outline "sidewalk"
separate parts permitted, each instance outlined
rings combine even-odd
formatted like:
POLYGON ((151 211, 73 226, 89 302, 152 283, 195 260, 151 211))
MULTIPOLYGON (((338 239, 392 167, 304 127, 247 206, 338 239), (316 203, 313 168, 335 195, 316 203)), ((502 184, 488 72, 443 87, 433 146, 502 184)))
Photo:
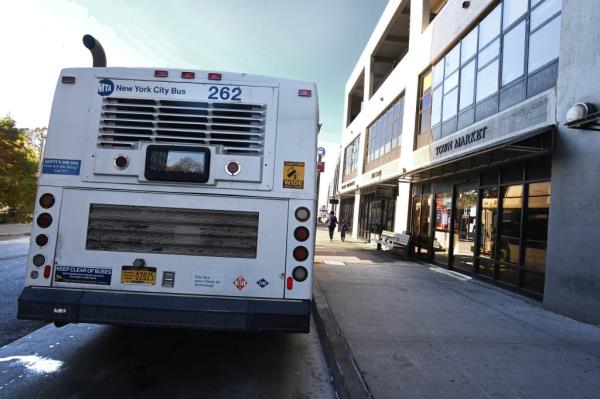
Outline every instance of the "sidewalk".
POLYGON ((31 232, 32 224, 0 224, 0 239, 6 239, 25 235, 29 235, 31 232))
MULTIPOLYGON (((351 360, 338 359, 337 363, 349 384, 350 397, 407 398, 597 398, 600 391, 600 329, 544 310, 539 303, 447 270, 419 263, 400 261, 374 250, 372 245, 339 240, 339 233, 331 244, 325 229, 320 229, 317 234, 315 307, 320 329, 329 322, 337 325, 346 346, 329 343, 329 347, 337 347, 336 356, 340 356, 340 348, 345 347, 351 360), (327 304, 334 319, 327 321, 327 304), (364 392, 357 394, 356 386, 362 387, 364 392), (354 368, 358 379, 351 379, 354 368)), ((336 334, 329 331, 328 337, 336 340, 336 334)))

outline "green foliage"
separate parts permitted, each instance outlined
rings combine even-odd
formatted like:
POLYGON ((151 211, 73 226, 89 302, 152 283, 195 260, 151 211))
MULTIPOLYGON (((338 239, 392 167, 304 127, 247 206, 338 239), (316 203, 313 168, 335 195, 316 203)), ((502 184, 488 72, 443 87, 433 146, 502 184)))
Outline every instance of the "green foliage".
POLYGON ((8 208, 8 221, 19 221, 19 219, 25 218, 33 212, 36 190, 39 154, 34 137, 30 131, 17 128, 14 120, 9 117, 0 118, 0 211, 8 208))

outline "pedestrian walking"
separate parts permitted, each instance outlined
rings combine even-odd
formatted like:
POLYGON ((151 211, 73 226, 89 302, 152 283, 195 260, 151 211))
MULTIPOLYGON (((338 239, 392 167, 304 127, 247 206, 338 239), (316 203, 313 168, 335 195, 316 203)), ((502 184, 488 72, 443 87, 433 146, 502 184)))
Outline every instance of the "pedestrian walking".
POLYGON ((334 211, 331 211, 327 220, 327 224, 329 229, 330 243, 333 239, 333 237, 335 229, 338 224, 338 221, 334 211))
POLYGON ((340 232, 341 240, 344 241, 345 241, 346 232, 348 231, 348 227, 347 223, 343 220, 342 219, 340 226, 340 232))

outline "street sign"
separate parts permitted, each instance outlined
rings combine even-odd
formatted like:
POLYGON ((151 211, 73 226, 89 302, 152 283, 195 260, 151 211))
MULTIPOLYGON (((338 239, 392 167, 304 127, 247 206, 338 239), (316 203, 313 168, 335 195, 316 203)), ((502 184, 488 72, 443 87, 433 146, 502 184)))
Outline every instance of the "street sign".
POLYGON ((339 204, 339 199, 330 199, 329 202, 331 204, 339 204))
POLYGON ((318 147, 317 150, 317 154, 322 157, 326 155, 325 154, 326 152, 324 147, 318 147))

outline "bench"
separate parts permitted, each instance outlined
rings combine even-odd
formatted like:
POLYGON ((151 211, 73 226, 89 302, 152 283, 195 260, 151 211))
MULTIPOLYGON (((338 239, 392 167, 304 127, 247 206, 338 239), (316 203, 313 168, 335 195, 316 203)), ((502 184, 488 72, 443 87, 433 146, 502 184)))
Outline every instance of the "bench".
POLYGON ((401 255, 405 260, 408 256, 409 250, 410 248, 411 236, 407 234, 402 234, 383 230, 379 238, 376 242, 378 251, 382 249, 392 251, 401 255))

